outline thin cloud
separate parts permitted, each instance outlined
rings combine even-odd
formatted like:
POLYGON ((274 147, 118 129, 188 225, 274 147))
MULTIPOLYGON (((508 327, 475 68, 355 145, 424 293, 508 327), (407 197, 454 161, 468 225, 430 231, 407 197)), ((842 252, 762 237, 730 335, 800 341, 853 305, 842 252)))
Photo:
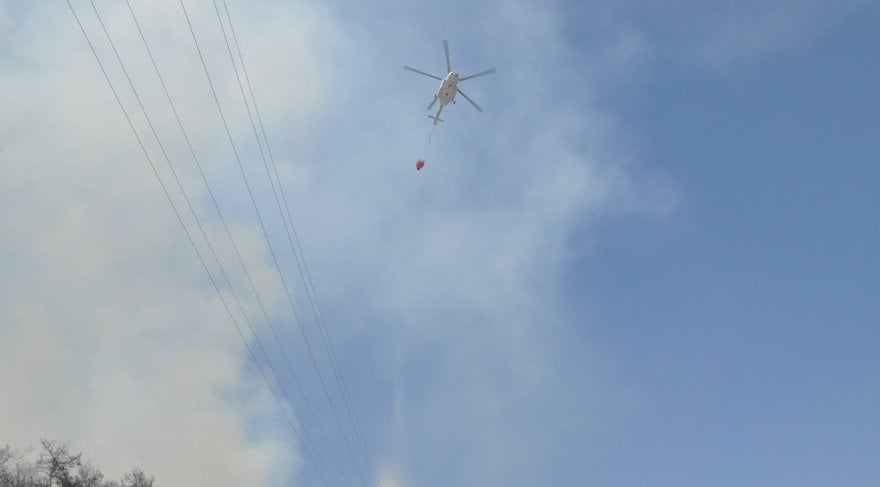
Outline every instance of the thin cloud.
MULTIPOLYGON (((608 142, 617 137, 612 116, 590 105, 597 93, 568 68, 573 49, 559 33, 563 13, 522 3, 496 2, 492 18, 458 17, 458 10, 443 11, 427 32, 402 14, 399 20, 270 3, 238 12, 239 34, 312 270, 376 461, 384 484, 533 483, 556 451, 533 451, 552 437, 567 448, 582 448, 600 386, 589 377, 598 360, 570 336, 578 334, 562 291, 566 268, 589 244, 570 241, 602 215, 652 214, 658 200, 674 199, 662 191, 642 192, 651 183, 608 142), (430 125, 423 111, 436 86, 406 77, 401 64, 442 63, 441 38, 450 37, 454 62, 465 72, 495 65, 500 74, 475 80, 466 92, 487 110, 481 115, 466 104, 454 106, 428 145, 430 125), (411 167, 418 156, 429 161, 422 173, 411 167)), ((34 443, 34 435, 70 440, 112 475, 138 464, 162 481, 192 485, 266 485, 299 469, 293 440, 260 424, 279 422, 277 409, 247 363, 245 352, 144 163, 68 13, 59 9, 48 16, 26 11, 31 30, 60 33, 31 45, 15 44, 33 66, 4 72, 0 80, 4 106, 13 106, 2 125, 2 250, 13 264, 0 281, 0 354, 14 359, 4 372, 14 399, 0 405, 4 439, 21 445, 34 443)), ((262 243, 192 51, 170 0, 143 13, 161 63, 205 161, 260 281, 284 308, 262 243)), ((126 9, 108 5, 107 21, 126 59, 135 59, 139 40, 126 31, 126 9)), ((218 92, 242 141, 250 129, 228 72, 218 92)), ((165 106, 148 64, 135 64, 132 73, 150 107, 165 106)), ((228 60, 216 35, 205 41, 209 65, 219 72, 228 60)), ((191 168, 183 176, 201 208, 208 206, 191 168)), ((161 133, 175 141, 174 121, 167 112, 156 116, 161 133)), ((209 33, 212 12, 194 8, 197 32, 209 33)), ((260 172, 252 142, 241 142, 250 170, 260 172)), ((635 45, 618 56, 628 62, 642 51, 635 45)), ((185 152, 179 139, 169 147, 183 159, 185 152)), ((376 6, 379 12, 397 12, 390 4, 376 6)), ((223 235, 215 220, 208 233, 223 235)))
MULTIPOLYGON (((33 37, 33 42, 10 42, 0 80, 3 114, 0 124, 0 232, 4 269, 0 284, 0 356, 4 357, 4 397, 0 409, 0 435, 7 444, 26 446, 44 437, 67 441, 93 459, 111 477, 139 465, 166 485, 263 485, 283 482, 299 468, 300 461, 277 408, 249 362, 245 350, 165 200, 65 4, 52 8, 3 4, 1 11, 13 15, 17 34, 52 33, 33 37), (279 426, 265 429, 266 418, 279 426)), ((202 90, 187 89, 204 84, 194 66, 186 45, 176 2, 153 3, 151 10, 133 1, 148 32, 166 29, 172 20, 178 28, 153 37, 154 47, 197 145, 203 148, 213 126, 194 122, 215 120, 202 90)), ((186 160, 172 122, 124 5, 98 5, 155 120, 177 163, 186 160)), ((109 50, 86 3, 75 3, 142 134, 148 134, 109 50)), ((233 215, 233 229, 259 283, 267 281, 265 251, 251 224, 238 223, 233 215)), ((260 31, 264 38, 289 39, 288 26, 242 16, 241 32, 260 31)), ((261 49, 251 56, 257 71, 270 62, 286 73, 292 63, 276 62, 277 50, 261 49)), ((198 208, 204 199, 191 169, 181 174, 198 208)), ((269 97, 270 102, 309 109, 303 97, 269 97)), ((207 221, 209 234, 221 235, 217 220, 207 221)), ((152 143, 147 142, 157 164, 163 163, 152 143)), ((211 156, 205 160, 214 168, 219 161, 211 156)), ((194 10, 201 20, 210 12, 194 10)), ((234 284, 244 289, 241 275, 234 284)), ((230 97, 232 85, 221 96, 230 97)))
POLYGON ((798 48, 811 43, 818 37, 850 15, 870 7, 870 3, 859 0, 843 1, 812 0, 795 2, 746 2, 709 25, 710 29, 696 34, 697 57, 715 67, 721 69, 780 52, 795 52, 798 48))

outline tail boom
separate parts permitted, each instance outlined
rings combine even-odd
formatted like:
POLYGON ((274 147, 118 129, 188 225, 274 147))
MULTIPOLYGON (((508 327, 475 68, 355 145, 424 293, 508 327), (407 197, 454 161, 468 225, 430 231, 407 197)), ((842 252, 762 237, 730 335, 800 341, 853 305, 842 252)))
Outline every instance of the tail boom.
POLYGON ((444 122, 445 121, 439 118, 443 108, 443 105, 441 105, 438 110, 436 114, 432 116, 433 115, 428 115, 428 119, 429 118, 433 120, 433 124, 436 125, 440 122, 444 122))

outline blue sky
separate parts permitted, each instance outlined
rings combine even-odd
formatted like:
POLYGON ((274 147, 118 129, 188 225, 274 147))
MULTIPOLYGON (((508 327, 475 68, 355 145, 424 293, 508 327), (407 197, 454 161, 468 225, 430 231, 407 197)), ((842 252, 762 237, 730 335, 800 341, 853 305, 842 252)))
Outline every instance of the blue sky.
MULTIPOLYGON (((572 288, 589 290, 589 306, 601 316, 591 337, 605 343, 615 357, 628 357, 618 364, 639 394, 642 407, 632 428, 615 450, 641 467, 627 470, 623 483, 710 485, 825 485, 836 483, 867 486, 877 477, 869 460, 877 448, 877 426, 870 412, 877 408, 877 260, 874 255, 878 240, 877 179, 877 64, 868 47, 876 42, 876 8, 873 14, 851 15, 805 40, 797 49, 758 54, 720 71, 681 58, 653 65, 652 76, 639 84, 622 117, 643 139, 647 164, 662 168, 680 185, 682 201, 674 216, 662 224, 612 223, 605 228, 608 240, 569 275, 572 288)), ((618 478, 619 470, 610 469, 608 480, 618 478)))
MULTIPOLYGON (((873 485, 878 477, 880 381, 878 301, 880 73, 877 3, 808 1, 802 2, 670 2, 493 2, 416 5, 393 2, 229 2, 249 72, 314 283, 382 486, 499 485, 873 485), (486 110, 480 114, 465 102, 447 108, 433 139, 425 110, 437 83, 401 69, 404 64, 442 75, 442 39, 449 39, 453 67, 465 75, 495 66, 499 74, 464 82, 464 90, 486 110)), ((2 377, 8 392, 0 403, 0 444, 34 445, 41 436, 69 442, 113 475, 139 464, 163 485, 322 485, 261 380, 139 150, 65 3, 33 5, 0 1, 0 257, 0 355, 8 358, 2 377)), ((329 438, 318 450, 343 465, 331 474, 339 485, 360 485, 278 278, 176 1, 132 1, 212 186, 317 418, 309 418, 288 374, 279 373, 301 425, 317 437, 319 423, 329 438)), ((141 96, 273 362, 283 363, 167 106, 124 3, 97 1, 141 96)), ((286 242, 210 1, 188 1, 191 15, 272 243, 291 285, 304 333, 316 345, 321 340, 286 242)), ((174 184, 87 2, 73 1, 166 183, 174 184)), ((318 369, 329 379, 333 370, 318 348, 318 369)), ((332 383, 329 393, 339 409, 342 399, 332 383)))

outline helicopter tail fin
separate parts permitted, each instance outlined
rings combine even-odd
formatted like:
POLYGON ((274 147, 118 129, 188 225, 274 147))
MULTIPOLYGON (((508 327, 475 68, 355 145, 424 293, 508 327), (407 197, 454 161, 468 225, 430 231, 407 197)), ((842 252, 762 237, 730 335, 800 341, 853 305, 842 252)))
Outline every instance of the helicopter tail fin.
POLYGON ((445 120, 439 119, 440 115, 443 110, 444 106, 445 105, 441 104, 434 116, 429 115, 427 116, 433 120, 433 124, 437 126, 438 122, 442 122, 445 120))

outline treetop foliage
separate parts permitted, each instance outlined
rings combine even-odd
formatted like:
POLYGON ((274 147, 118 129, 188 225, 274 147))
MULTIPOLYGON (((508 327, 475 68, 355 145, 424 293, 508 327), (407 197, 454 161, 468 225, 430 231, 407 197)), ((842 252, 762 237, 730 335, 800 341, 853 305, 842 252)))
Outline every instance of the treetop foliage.
POLYGON ((82 453, 71 454, 68 445, 42 439, 39 454, 36 461, 31 461, 34 448, 13 449, 9 446, 0 447, 0 487, 154 487, 154 478, 145 474, 140 468, 134 468, 118 480, 106 480, 102 472, 89 461, 82 458, 82 453))

